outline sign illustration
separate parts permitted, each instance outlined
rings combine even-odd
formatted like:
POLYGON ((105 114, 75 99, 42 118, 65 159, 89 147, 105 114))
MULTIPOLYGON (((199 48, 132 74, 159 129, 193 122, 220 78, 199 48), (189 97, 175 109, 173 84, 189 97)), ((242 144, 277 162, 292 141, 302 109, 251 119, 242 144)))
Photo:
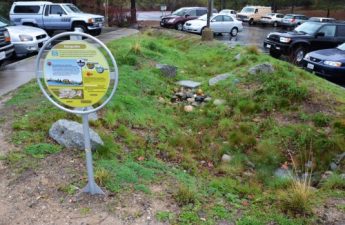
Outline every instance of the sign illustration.
POLYGON ((43 69, 45 82, 50 93, 59 101, 65 105, 72 107, 84 107, 91 106, 100 101, 105 95, 108 89, 110 82, 110 72, 108 63, 106 59, 99 49, 85 41, 81 40, 76 41, 68 40, 56 45, 49 51, 47 56, 46 56, 43 69))

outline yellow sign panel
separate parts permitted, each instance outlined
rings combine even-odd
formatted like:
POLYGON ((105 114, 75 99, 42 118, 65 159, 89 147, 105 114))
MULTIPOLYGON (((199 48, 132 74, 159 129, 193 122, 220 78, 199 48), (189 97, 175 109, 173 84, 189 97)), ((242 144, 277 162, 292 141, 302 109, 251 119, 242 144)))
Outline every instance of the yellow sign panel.
POLYGON ((108 89, 110 81, 110 74, 109 65, 106 59, 99 49, 87 42, 82 40, 76 41, 68 40, 54 46, 48 53, 45 59, 44 66, 44 76, 46 84, 50 93, 63 104, 72 107, 84 107, 91 106, 100 101, 106 93, 108 89))

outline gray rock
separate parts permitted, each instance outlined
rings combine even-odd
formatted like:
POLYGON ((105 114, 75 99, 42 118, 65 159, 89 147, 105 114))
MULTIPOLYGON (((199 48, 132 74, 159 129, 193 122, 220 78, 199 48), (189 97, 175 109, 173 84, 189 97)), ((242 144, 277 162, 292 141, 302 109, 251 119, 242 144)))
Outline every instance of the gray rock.
POLYGON ((163 64, 156 64, 156 68, 160 70, 163 76, 170 78, 172 78, 176 77, 177 73, 177 67, 169 65, 163 64))
POLYGON ((221 99, 215 99, 213 103, 214 105, 219 106, 224 104, 225 102, 225 100, 221 99))
POLYGON ((232 157, 229 155, 225 154, 223 155, 221 160, 223 160, 221 161, 226 163, 231 161, 232 157))
POLYGON ((187 80, 180 80, 182 81, 178 81, 177 84, 179 84, 181 86, 188 88, 193 88, 191 89, 199 87, 201 84, 202 83, 198 82, 187 80))
POLYGON ((344 180, 345 180, 345 173, 341 174, 340 173, 340 178, 344 180))
POLYGON ((235 58, 237 61, 241 59, 241 54, 240 53, 236 55, 235 58))
MULTIPOLYGON (((84 145, 84 141, 83 128, 82 124, 72 121, 61 119, 63 120, 59 120, 53 124, 49 131, 49 136, 53 139, 58 143, 63 146, 70 149, 76 149, 83 150, 85 149, 84 145)), ((99 146, 104 144, 103 142, 97 133, 91 129, 90 130, 91 147, 93 151, 94 150, 99 146)))
POLYGON ((337 170, 338 166, 336 163, 332 162, 330 165, 330 169, 333 171, 337 170))
POLYGON ((230 74, 220 74, 222 75, 218 75, 214 77, 209 80, 209 85, 212 86, 216 85, 218 82, 225 80, 231 76, 230 74))
POLYGON ((278 178, 287 179, 291 179, 293 178, 293 174, 291 170, 280 168, 278 168, 274 173, 274 175, 278 178))
POLYGON ((206 97, 204 100, 204 102, 209 102, 213 99, 210 97, 206 97))
POLYGON ((245 162, 248 167, 255 169, 255 164, 252 162, 248 160, 245 162))
POLYGON ((274 72, 274 68, 273 68, 272 64, 266 63, 262 63, 264 64, 261 64, 251 67, 248 72, 252 75, 256 75, 260 73, 268 74, 272 74, 274 72))
POLYGON ((339 165, 340 163, 344 158, 345 160, 345 152, 341 154, 336 157, 336 160, 339 165))
MULTIPOLYGON (((98 120, 98 116, 96 112, 89 114, 88 115, 88 120, 90 121, 94 121, 98 120)), ((75 110, 82 111, 84 110, 84 108, 75 108, 75 110)), ((89 110, 95 109, 91 106, 90 106, 85 109, 89 110)), ((77 116, 80 117, 82 116, 78 114, 77 116)))

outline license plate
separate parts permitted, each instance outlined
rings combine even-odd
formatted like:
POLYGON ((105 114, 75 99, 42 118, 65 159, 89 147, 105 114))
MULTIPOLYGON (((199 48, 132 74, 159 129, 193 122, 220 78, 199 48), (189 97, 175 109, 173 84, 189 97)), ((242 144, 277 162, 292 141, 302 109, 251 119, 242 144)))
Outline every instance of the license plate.
POLYGON ((314 68, 314 64, 308 63, 307 66, 307 68, 313 70, 314 68))
POLYGON ((268 44, 265 46, 269 49, 272 47, 270 46, 272 45, 268 44))
POLYGON ((0 52, 0 60, 4 59, 6 57, 6 53, 4 52, 0 52))

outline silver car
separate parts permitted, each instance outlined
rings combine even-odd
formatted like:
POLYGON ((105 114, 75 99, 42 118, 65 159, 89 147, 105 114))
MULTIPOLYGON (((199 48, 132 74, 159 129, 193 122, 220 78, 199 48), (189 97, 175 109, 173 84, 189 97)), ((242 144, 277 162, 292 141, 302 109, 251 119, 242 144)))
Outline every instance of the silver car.
POLYGON ((260 23, 264 25, 268 24, 273 26, 276 27, 280 25, 284 16, 283 14, 277 13, 270 13, 266 15, 262 17, 261 16, 260 23))
POLYGON ((40 28, 33 27, 20 25, 21 26, 12 26, 11 22, 7 20, 4 18, 0 17, 0 27, 6 27, 10 35, 11 41, 11 42, 14 46, 15 50, 15 55, 18 57, 22 57, 27 55, 31 53, 38 52, 45 42, 50 38, 46 31, 40 28))
POLYGON ((308 19, 309 18, 304 15, 298 14, 289 14, 285 15, 282 21, 281 26, 286 27, 294 27, 298 26, 303 23, 307 21, 308 19))

